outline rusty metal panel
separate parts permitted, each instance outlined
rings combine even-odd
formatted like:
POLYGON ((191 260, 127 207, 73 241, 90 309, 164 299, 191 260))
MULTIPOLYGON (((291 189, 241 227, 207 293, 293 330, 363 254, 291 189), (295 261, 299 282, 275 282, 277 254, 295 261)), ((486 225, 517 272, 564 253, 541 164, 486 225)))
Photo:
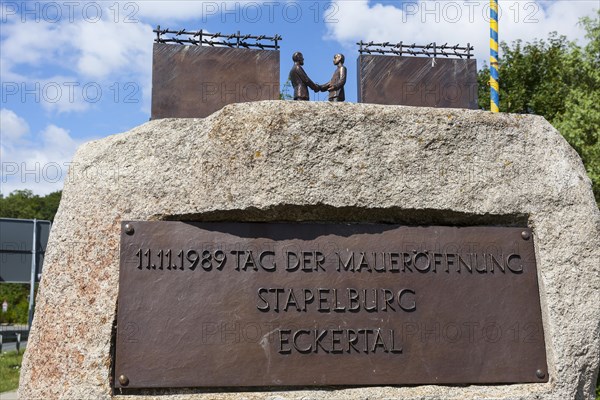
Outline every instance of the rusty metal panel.
POLYGON ((152 98, 151 119, 206 117, 228 104, 235 103, 279 99, 279 69, 280 55, 278 50, 261 50, 221 47, 197 46, 185 46, 173 44, 155 43, 153 49, 152 98))
POLYGON ((337 385, 476 384, 532 382, 548 382, 548 375, 533 242, 530 229, 510 227, 414 227, 366 224, 193 223, 167 222, 126 222, 122 227, 117 329, 114 371, 116 388, 325 386, 337 385))
POLYGON ((402 56, 363 55, 358 56, 358 102, 365 103, 450 108, 463 108, 478 109, 477 92, 477 80, 476 59, 431 58, 402 56))

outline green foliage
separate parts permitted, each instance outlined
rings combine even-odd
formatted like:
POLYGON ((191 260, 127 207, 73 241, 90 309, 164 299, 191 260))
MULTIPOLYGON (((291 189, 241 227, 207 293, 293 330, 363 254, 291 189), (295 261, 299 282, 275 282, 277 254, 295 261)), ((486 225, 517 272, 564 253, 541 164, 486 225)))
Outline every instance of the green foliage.
POLYGON ((15 351, 7 352, 0 354, 0 393, 16 390, 18 387, 19 378, 22 361, 23 353, 19 354, 15 351))
POLYGON ((48 220, 53 221, 55 215, 57 211, 60 202, 62 191, 54 192, 42 197, 35 195, 29 190, 16 190, 6 197, 0 196, 0 217, 9 218, 18 218, 48 220))
POLYGON ((288 79, 283 86, 279 96, 280 100, 293 100, 293 96, 289 93, 292 88, 291 80, 288 77, 288 79))
POLYGON ((28 320, 28 308, 29 284, 11 283, 2 282, 0 285, 0 304, 6 301, 8 304, 7 312, 0 312, 0 323, 19 324, 27 324, 28 320))
POLYGON ((564 99, 565 108, 563 112, 555 117, 551 122, 563 135, 581 156, 588 174, 592 181, 596 199, 600 204, 600 9, 595 20, 588 18, 581 19, 581 25, 585 28, 589 42, 584 49, 573 51, 572 57, 576 62, 571 60, 571 68, 577 68, 578 72, 577 76, 578 80, 564 99))
MULTIPOLYGON (((30 190, 16 190, 6 197, 0 196, 0 217, 9 218, 15 218, 48 220, 52 221, 57 211, 61 197, 60 191, 43 196, 34 195, 30 190)), ((8 309, 6 313, 0 312, 0 323, 21 324, 27 324, 28 320, 28 308, 29 284, 6 283, 2 282, 0 285, 0 305, 5 299, 8 304, 8 309)))
MULTIPOLYGON (((500 108, 501 112, 522 113, 531 113, 543 116, 560 131, 565 138, 581 156, 592 183, 596 201, 600 203, 600 9, 595 18, 584 17, 580 20, 580 24, 585 30, 589 43, 583 48, 553 32, 547 40, 538 40, 524 44, 520 41, 515 41, 511 45, 501 42, 502 57, 499 61, 500 87, 500 108)), ((489 111, 489 68, 485 66, 478 74, 479 92, 479 106, 489 111)))

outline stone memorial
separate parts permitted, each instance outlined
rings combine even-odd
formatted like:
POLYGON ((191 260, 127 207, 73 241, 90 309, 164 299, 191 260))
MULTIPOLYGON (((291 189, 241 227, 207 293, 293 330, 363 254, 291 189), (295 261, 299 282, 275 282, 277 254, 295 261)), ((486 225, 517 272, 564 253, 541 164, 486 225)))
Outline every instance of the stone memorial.
POLYGON ((321 102, 264 101, 229 105, 204 119, 156 119, 129 131, 83 145, 75 155, 49 241, 33 327, 23 365, 19 393, 22 399, 494 399, 593 399, 600 352, 600 214, 580 158, 555 129, 540 116, 496 114, 481 111, 321 102))

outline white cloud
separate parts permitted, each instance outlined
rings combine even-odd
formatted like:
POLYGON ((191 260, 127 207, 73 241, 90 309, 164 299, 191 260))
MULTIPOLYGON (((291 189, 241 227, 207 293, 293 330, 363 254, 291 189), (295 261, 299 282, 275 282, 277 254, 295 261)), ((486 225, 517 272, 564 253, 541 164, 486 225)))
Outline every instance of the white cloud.
MULTIPOLYGON (((105 97, 112 94, 110 87, 116 83, 120 88, 132 82, 141 90, 143 111, 149 112, 151 88, 152 48, 154 37, 150 23, 160 22, 164 28, 180 29, 184 20, 186 29, 198 29, 209 20, 226 18, 228 23, 244 17, 249 8, 254 12, 259 5, 270 2, 243 0, 234 1, 113 1, 55 2, 51 1, 10 3, 10 8, 2 2, 0 17, 2 21, 0 71, 4 82, 19 85, 17 96, 21 96, 23 86, 30 89, 40 85, 38 91, 39 101, 45 110, 58 113, 87 111, 95 104, 85 99, 81 89, 86 85, 101 85, 105 97), (19 8, 38 11, 21 16, 19 8), (62 90, 62 96, 54 96, 58 87, 62 90)), ((35 101, 31 95, 26 101, 35 101)))
POLYGON ((150 68, 153 37, 150 25, 138 23, 134 24, 120 23, 116 24, 111 21, 100 21, 93 24, 81 22, 76 25, 76 34, 71 43, 78 55, 77 59, 76 70, 82 77, 98 79, 102 79, 111 76, 129 75, 133 72, 141 72, 150 68))
POLYGON ((16 113, 11 110, 2 108, 4 109, 0 109, 0 134, 1 142, 7 142, 11 143, 25 135, 29 132, 29 125, 23 118, 19 117, 16 113))
POLYGON ((4 62, 11 66, 23 64, 35 67, 43 63, 65 68, 85 77, 102 78, 112 74, 119 74, 139 67, 138 62, 130 63, 141 53, 150 58, 153 37, 151 26, 140 22, 135 23, 115 22, 105 8, 102 14, 105 19, 95 20, 78 18, 71 21, 67 18, 54 22, 43 19, 36 23, 24 22, 17 18, 9 19, 2 29, 2 57, 4 62))
POLYGON ((44 23, 31 23, 27 24, 23 23, 19 20, 9 20, 10 22, 3 25, 2 57, 6 60, 13 64, 27 64, 34 65, 42 61, 49 61, 45 58, 54 54, 65 45, 68 40, 68 26, 60 24, 44 23))
MULTIPOLYGON (((273 7, 277 6, 278 1, 259 1, 247 0, 225 1, 206 1, 196 0, 174 1, 141 0, 136 2, 135 11, 130 5, 127 11, 132 15, 153 20, 158 21, 162 24, 174 23, 185 20, 197 21, 198 24, 203 24, 212 18, 220 18, 228 21, 243 20, 246 13, 252 13, 250 18, 254 17, 257 7, 267 4, 273 7)), ((120 2, 123 8, 132 2, 120 2)), ((171 28, 175 29, 177 27, 173 26, 171 28)), ((197 29, 202 28, 199 25, 197 29)))
POLYGON ((101 86, 105 95, 109 95, 111 85, 116 83, 122 86, 129 82, 134 82, 142 89, 144 106, 148 104, 150 95, 153 33, 151 26, 140 22, 131 23, 125 22, 127 14, 123 14, 126 7, 122 5, 121 13, 117 16, 109 9, 116 4, 109 2, 105 3, 93 2, 98 7, 102 4, 101 19, 94 19, 95 11, 89 11, 87 17, 81 8, 83 3, 79 3, 79 11, 75 6, 72 19, 66 8, 62 10, 62 18, 53 23, 42 12, 40 22, 24 21, 13 14, 2 25, 2 30, 0 70, 4 83, 18 86, 17 96, 21 96, 24 88, 34 91, 38 96, 28 95, 26 102, 37 101, 47 110, 59 112, 85 111, 94 103, 86 99, 82 89, 87 86, 101 86), (57 89, 62 93, 56 95, 57 89))
MULTIPOLYGON (((337 22, 327 22, 328 34, 325 38, 338 41, 348 50, 356 49, 355 43, 360 40, 373 41, 405 42, 423 44, 434 42, 464 45, 468 42, 475 46, 476 57, 480 60, 487 60, 489 56, 489 1, 411 1, 396 5, 385 5, 365 0, 335 0, 337 22)), ((590 1, 555 1, 549 2, 527 1, 500 1, 501 13, 499 25, 500 39, 509 43, 518 39, 529 41, 536 39, 545 39, 552 30, 565 35, 570 39, 584 43, 584 33, 577 25, 579 17, 593 14, 594 10, 598 8, 598 3, 590 1)))
MULTIPOLYGON (((50 123, 44 130, 40 132, 37 140, 3 140, 0 145, 1 171, 0 191, 5 195, 15 190, 21 190, 34 188, 34 192, 41 195, 62 189, 64 180, 67 176, 69 164, 77 148, 83 142, 72 138, 69 131, 50 123)), ((16 120, 24 121, 15 114, 16 120)))
POLYGON ((45 153, 38 155, 41 157, 45 157, 49 154, 53 158, 46 158, 45 161, 57 160, 64 161, 70 160, 79 144, 78 142, 71 137, 69 131, 52 124, 46 127, 41 133, 42 142, 49 153, 43 152, 45 153))
POLYGON ((204 17, 204 21, 212 15, 215 9, 222 7, 221 1, 162 1, 147 0, 135 2, 138 8, 136 14, 143 18, 148 18, 168 22, 172 22, 181 20, 198 19, 204 17))

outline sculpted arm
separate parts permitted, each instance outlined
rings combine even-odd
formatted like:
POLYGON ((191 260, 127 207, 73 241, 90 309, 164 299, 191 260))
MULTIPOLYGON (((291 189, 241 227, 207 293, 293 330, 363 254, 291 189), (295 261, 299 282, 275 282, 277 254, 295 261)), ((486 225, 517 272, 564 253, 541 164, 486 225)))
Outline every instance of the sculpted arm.
POLYGON ((311 80, 306 73, 303 68, 300 68, 298 72, 301 79, 305 84, 313 90, 315 91, 319 91, 320 87, 311 80))
POLYGON ((346 81, 346 67, 342 67, 341 69, 340 67, 340 79, 334 84, 330 84, 330 90, 337 90, 341 88, 345 85, 346 81))

